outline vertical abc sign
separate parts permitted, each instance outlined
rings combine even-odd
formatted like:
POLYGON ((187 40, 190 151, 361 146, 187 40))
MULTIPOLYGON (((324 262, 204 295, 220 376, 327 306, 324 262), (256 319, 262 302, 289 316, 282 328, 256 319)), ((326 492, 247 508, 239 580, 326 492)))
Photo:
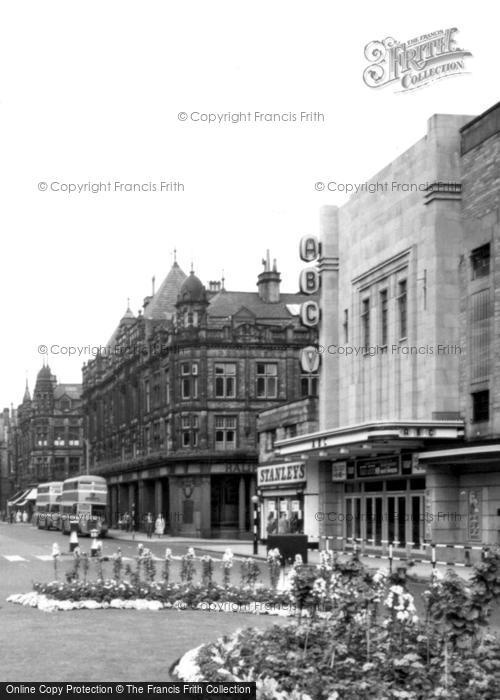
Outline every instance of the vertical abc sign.
MULTIPOLYGON (((300 290, 303 294, 310 295, 317 293, 320 286, 320 279, 319 274, 316 268, 311 267, 301 271, 299 279, 300 290)), ((313 236, 303 236, 300 241, 299 254, 302 261, 309 262, 313 262, 320 256, 320 243, 317 237, 313 236)), ((319 323, 320 313, 319 307, 316 301, 311 300, 303 303, 300 308, 300 319, 303 325, 310 327, 317 325, 319 323)))

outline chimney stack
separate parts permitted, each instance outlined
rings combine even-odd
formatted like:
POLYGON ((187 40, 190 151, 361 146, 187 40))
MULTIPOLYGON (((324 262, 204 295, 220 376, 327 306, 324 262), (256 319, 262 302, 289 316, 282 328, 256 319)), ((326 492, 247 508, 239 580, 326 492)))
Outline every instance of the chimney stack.
POLYGON ((280 283, 281 279, 280 274, 277 269, 276 258, 273 262, 273 267, 271 270, 270 255, 267 249, 266 258, 261 261, 265 269, 258 276, 257 286, 260 299, 266 303, 276 303, 280 301, 280 283))

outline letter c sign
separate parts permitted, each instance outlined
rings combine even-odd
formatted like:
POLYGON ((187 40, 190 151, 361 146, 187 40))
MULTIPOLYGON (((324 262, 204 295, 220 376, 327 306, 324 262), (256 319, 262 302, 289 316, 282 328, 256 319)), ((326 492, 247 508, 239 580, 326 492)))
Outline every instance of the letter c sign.
POLYGON ((319 322, 319 316, 320 316, 318 304, 314 301, 309 301, 303 303, 300 308, 300 319, 302 324, 309 327, 316 326, 319 322))

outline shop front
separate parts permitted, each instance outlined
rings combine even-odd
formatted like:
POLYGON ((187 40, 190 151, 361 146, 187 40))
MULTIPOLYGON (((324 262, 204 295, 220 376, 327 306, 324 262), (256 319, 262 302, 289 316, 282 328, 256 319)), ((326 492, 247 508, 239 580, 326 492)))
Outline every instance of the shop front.
POLYGON ((333 489, 337 496, 325 514, 325 534, 341 538, 348 542, 354 541, 368 547, 380 547, 389 543, 397 548, 422 550, 425 534, 426 509, 425 502, 425 471, 411 454, 385 456, 327 463, 323 468, 326 472, 330 471, 333 489))
POLYGON ((266 542, 268 535, 304 534, 304 494, 306 486, 306 470, 304 462, 288 462, 290 463, 271 464, 259 467, 257 471, 257 484, 258 494, 261 498, 260 538, 266 542))
POLYGON ((436 498, 437 482, 429 470, 427 455, 431 449, 445 450, 460 443, 463 436, 463 425, 457 421, 400 421, 373 423, 303 435, 275 443, 281 459, 301 453, 308 461, 308 476, 310 463, 319 460, 317 484, 318 506, 316 516, 319 528, 320 547, 326 547, 327 538, 334 538, 335 546, 340 547, 355 541, 365 549, 374 549, 379 552, 390 545, 408 555, 428 551, 425 545, 430 542, 455 542, 459 524, 454 503, 448 502, 453 496, 449 484, 443 481, 442 490, 436 498))

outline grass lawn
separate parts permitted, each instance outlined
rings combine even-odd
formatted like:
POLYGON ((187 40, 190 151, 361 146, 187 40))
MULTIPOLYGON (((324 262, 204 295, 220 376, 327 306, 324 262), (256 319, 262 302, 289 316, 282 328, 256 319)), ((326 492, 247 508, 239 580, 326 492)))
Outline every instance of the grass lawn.
POLYGON ((156 612, 111 610, 44 613, 38 610, 4 603, 2 607, 2 624, 0 630, 0 645, 2 649, 2 662, 0 666, 0 681, 164 681, 169 680, 168 670, 172 663, 189 649, 245 626, 263 627, 279 623, 278 618, 241 614, 189 611, 160 611, 156 612))

